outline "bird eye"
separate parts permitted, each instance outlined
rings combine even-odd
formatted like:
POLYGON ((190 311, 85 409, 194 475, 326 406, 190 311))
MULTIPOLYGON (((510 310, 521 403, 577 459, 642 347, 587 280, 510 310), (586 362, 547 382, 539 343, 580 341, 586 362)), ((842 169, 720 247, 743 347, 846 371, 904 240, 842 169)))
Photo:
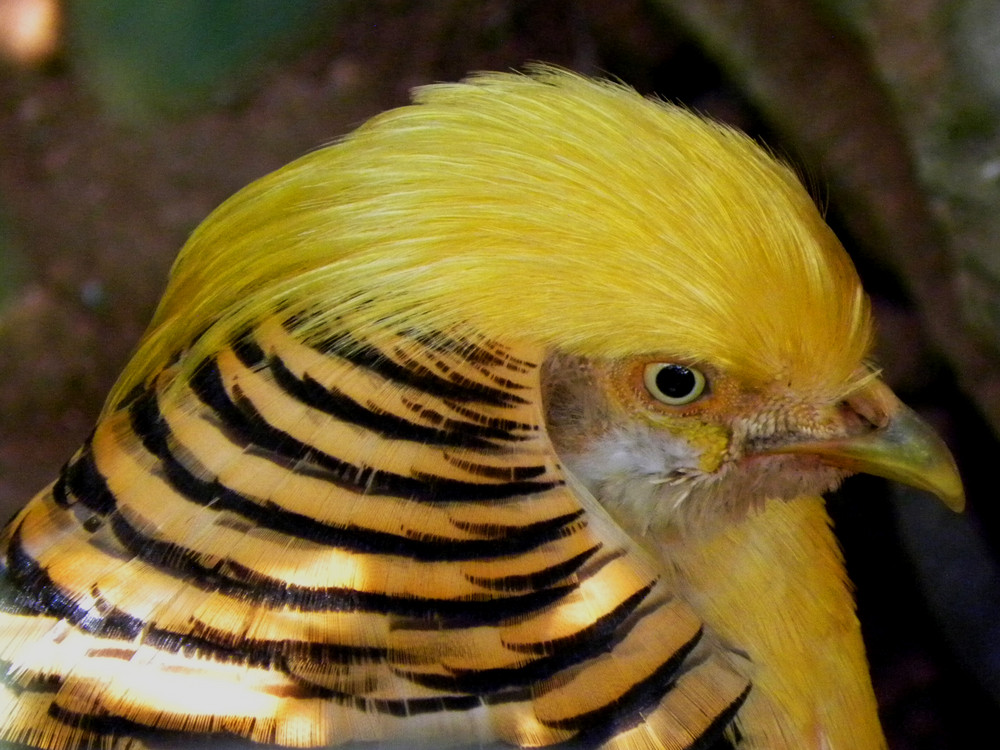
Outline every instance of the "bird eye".
POLYGON ((705 391, 706 383, 705 377, 700 371, 677 364, 669 363, 652 363, 645 366, 644 374, 644 385, 653 397, 662 402, 671 405, 684 405, 692 402, 699 398, 705 391))

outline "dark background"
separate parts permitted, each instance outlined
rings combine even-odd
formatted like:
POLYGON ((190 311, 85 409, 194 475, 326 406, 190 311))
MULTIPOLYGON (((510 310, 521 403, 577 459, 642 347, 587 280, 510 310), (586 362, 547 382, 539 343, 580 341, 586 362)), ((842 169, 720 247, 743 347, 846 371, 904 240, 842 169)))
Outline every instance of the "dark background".
POLYGON ((893 750, 994 747, 1000 708, 1000 538, 995 473, 1000 402, 1000 12, 987 0, 721 0, 402 1, 130 0, 0 0, 0 358, 0 509, 6 515, 46 484, 90 428, 104 397, 146 324, 174 255, 186 236, 216 204, 251 180, 355 127, 380 110, 406 102, 410 87, 485 69, 513 69, 533 60, 555 63, 589 74, 605 74, 744 128, 798 167, 854 258, 875 302, 880 328, 878 358, 896 392, 938 427, 956 454, 968 486, 970 509, 954 517, 923 496, 870 478, 853 478, 830 502, 857 592, 883 717, 893 750), (17 20, 41 10, 54 22, 19 38, 17 20))

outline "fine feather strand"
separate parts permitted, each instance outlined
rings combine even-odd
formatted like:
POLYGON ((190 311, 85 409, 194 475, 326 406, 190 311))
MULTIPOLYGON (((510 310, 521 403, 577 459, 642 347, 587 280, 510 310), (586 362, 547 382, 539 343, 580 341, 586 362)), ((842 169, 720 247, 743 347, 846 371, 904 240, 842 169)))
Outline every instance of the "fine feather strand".
POLYGON ((331 329, 416 328, 427 332, 472 331, 502 341, 525 341, 585 357, 613 357, 659 353, 714 363, 752 382, 780 378, 801 389, 843 388, 868 350, 871 334, 868 306, 852 265, 793 172, 744 135, 667 104, 642 98, 629 88, 540 66, 527 75, 485 73, 460 83, 418 88, 414 104, 383 113, 345 138, 255 182, 225 203, 193 234, 175 264, 167 291, 139 350, 108 401, 111 406, 197 339, 181 375, 246 327, 283 307, 302 314, 297 334, 304 338, 329 336, 331 329))

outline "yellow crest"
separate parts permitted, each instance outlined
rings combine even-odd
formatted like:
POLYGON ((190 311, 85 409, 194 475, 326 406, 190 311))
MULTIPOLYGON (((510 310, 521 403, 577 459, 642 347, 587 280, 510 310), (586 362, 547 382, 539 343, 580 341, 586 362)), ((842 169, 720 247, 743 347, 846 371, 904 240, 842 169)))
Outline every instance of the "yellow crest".
POLYGON ((386 112, 331 146, 316 151, 247 187, 210 215, 182 250, 148 336, 113 395, 114 402, 205 331, 197 349, 205 354, 280 307, 310 312, 301 334, 321 333, 346 316, 357 327, 384 325, 433 331, 471 330, 503 342, 519 340, 586 356, 618 357, 658 351, 716 363, 752 379, 776 374, 801 387, 846 382, 871 344, 868 304, 849 260, 792 171, 742 134, 662 102, 645 99, 624 86, 541 67, 531 75, 484 74, 458 84, 431 85, 416 91, 415 104, 386 112))

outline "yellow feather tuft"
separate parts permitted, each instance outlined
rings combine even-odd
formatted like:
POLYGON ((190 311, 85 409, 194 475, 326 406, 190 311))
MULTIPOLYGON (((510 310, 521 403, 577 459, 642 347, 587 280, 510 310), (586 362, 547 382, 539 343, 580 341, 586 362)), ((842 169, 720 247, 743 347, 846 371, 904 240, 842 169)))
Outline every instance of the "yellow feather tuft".
POLYGON ((626 87, 539 66, 529 74, 483 74, 459 83, 417 89, 414 104, 384 113, 343 139, 257 181, 226 202, 203 223, 182 250, 150 329, 109 400, 112 405, 198 339, 182 367, 191 368, 247 326, 280 308, 303 312, 299 336, 328 335, 348 320, 352 330, 418 328, 429 332, 472 331, 501 341, 524 341, 589 357, 615 357, 655 352, 715 363, 752 382, 782 378, 798 388, 834 388, 848 381, 867 351, 871 335, 868 306, 852 265, 793 172, 744 135, 673 106, 643 98, 626 87))

